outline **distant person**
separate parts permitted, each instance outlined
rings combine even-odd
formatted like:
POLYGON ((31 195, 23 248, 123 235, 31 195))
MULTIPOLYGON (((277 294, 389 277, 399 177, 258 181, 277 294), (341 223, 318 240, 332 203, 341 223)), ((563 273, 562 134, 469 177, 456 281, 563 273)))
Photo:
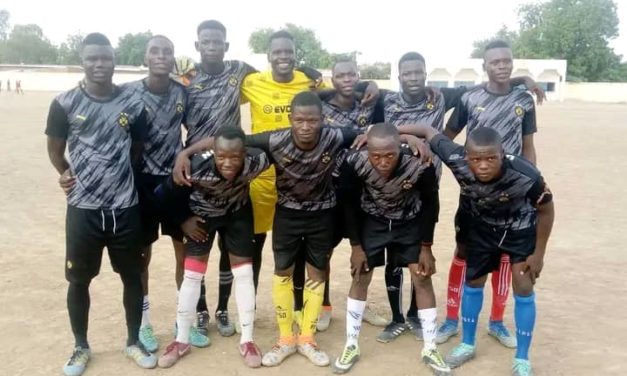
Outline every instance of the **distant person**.
POLYGON ((7 92, 11 92, 11 83, 10 79, 7 79, 7 92))
POLYGON ((2 81, 0 81, 0 93, 2 90, 2 81))
POLYGON ((21 80, 16 80, 15 89, 16 94, 22 94, 23 96, 23 91, 21 85, 21 80))

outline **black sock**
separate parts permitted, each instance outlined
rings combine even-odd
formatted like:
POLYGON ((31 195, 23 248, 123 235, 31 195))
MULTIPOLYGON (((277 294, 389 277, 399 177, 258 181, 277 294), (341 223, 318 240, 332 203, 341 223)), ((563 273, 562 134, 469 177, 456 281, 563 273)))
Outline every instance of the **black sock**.
POLYGON ((262 255, 263 249, 266 239, 266 233, 262 233, 260 234, 255 234, 254 237, 255 246, 254 244, 253 263, 253 275, 254 281, 255 291, 257 291, 259 280, 260 271, 262 263, 262 255))
POLYGON ((233 279, 233 275, 231 269, 230 261, 228 252, 222 248, 221 252, 219 266, 219 280, 218 303, 216 311, 228 311, 228 304, 231 293, 233 279))
POLYGON ((208 309, 206 299, 206 295, 205 278, 203 277, 201 281, 201 290, 199 298, 196 309, 197 312, 201 312, 208 311, 208 309))
POLYGON ((323 301, 322 305, 325 306, 331 306, 330 297, 330 262, 328 262, 327 265, 327 271, 324 292, 323 297, 323 301))
POLYGON ((120 275, 123 283, 123 301, 126 317, 127 329, 128 333, 127 346, 133 345, 137 343, 142 316, 143 296, 143 292, 141 280, 141 274, 136 274, 120 275))
POLYGON ((416 291, 414 286, 412 282, 411 285, 411 300, 410 305, 407 312, 407 318, 411 317, 416 318, 418 317, 418 311, 416 299, 416 291))
POLYGON ((403 270, 399 267, 395 267, 390 264, 387 264, 385 270, 385 281, 387 289, 387 293, 392 313, 392 321, 399 323, 404 323, 405 321, 403 314, 401 313, 402 309, 402 291, 401 291, 403 279, 403 270))
POLYGON ((90 348, 87 339, 88 320, 90 305, 89 282, 85 284, 70 283, 67 292, 67 306, 72 330, 75 340, 75 347, 90 348))
MULTIPOLYGON (((293 283, 294 291, 293 289, 294 299, 294 311, 301 311, 303 307, 303 291, 305 282, 306 272, 306 253, 305 249, 300 249, 296 257, 295 262, 293 276, 293 283)), ((304 248, 304 244, 300 247, 304 248)))

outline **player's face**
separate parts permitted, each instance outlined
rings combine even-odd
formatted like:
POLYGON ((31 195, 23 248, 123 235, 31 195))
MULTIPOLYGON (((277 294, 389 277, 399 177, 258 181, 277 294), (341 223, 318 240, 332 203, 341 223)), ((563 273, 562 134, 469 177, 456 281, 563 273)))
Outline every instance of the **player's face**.
POLYGON ((86 78, 91 82, 103 84, 111 83, 115 65, 113 48, 111 46, 87 45, 82 49, 82 63, 86 78))
POLYGON ((465 158, 471 170, 478 181, 483 182, 489 182, 499 177, 501 173, 503 158, 503 153, 502 148, 495 146, 477 146, 470 144, 466 146, 466 154, 465 158))
POLYGON ((423 90, 425 86, 426 74, 426 68, 424 62, 417 60, 409 60, 401 63, 399 67, 399 80, 402 90, 405 94, 414 96, 420 94, 423 90))
POLYGON ((148 66, 150 74, 158 76, 167 76, 173 69, 175 63, 174 48, 171 42, 164 38, 155 38, 150 41, 147 47, 145 58, 145 64, 148 66))
POLYGON ((218 138, 215 143, 215 161, 218 172, 227 180, 232 181, 240 174, 244 163, 245 155, 245 147, 241 140, 238 139, 230 140, 218 138))
POLYGON ((502 84, 508 83, 512 74, 513 66, 513 56, 510 48, 495 48, 487 51, 484 56, 484 69, 489 78, 490 81, 502 84))
POLYGON ((398 163, 400 151, 400 144, 392 137, 386 137, 382 138, 376 137, 369 137, 367 147, 369 160, 371 164, 378 173, 385 178, 387 178, 391 176, 398 163))
POLYGON ((289 118, 291 123, 293 137, 295 138, 297 142, 303 145, 314 145, 317 143, 320 131, 322 125, 320 109, 314 105, 308 106, 297 106, 293 108, 289 118))
POLYGON ((333 70, 332 77, 332 84, 339 94, 345 97, 350 97, 354 96, 354 88, 357 83, 359 79, 357 69, 354 63, 348 62, 342 62, 336 64, 333 70))
POLYGON ((295 47, 294 42, 286 38, 278 38, 273 40, 270 45, 270 50, 268 54, 268 59, 274 72, 280 75, 286 75, 291 74, 295 66, 295 47))
POLYGON ((223 62, 225 54, 228 50, 229 45, 226 41, 225 35, 221 30, 213 29, 202 29, 198 35, 198 40, 195 44, 196 50, 200 53, 202 62, 211 64, 212 63, 219 63, 223 62))

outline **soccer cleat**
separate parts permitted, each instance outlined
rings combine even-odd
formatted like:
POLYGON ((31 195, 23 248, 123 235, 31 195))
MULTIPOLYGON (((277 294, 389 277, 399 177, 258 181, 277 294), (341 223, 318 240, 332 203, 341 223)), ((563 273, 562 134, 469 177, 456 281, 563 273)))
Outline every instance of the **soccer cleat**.
POLYGON ((243 358, 246 365, 251 368, 259 368, 262 364, 262 359, 261 352, 257 345, 254 342, 250 341, 239 345, 240 354, 243 358))
POLYGON ((399 323, 393 321, 387 325, 384 329, 378 336, 376 340, 382 343, 388 343, 393 341, 397 338, 404 333, 407 328, 405 323, 399 323))
POLYGON ((390 323, 389 320, 388 320, 381 316, 377 313, 369 306, 367 305, 364 311, 363 316, 363 320, 371 325, 380 327, 384 327, 390 323))
POLYGON ((135 361, 138 366, 145 369, 151 369, 157 367, 157 358, 151 353, 146 350, 139 340, 136 344, 132 345, 126 347, 124 351, 126 356, 131 359, 135 361))
POLYGON ((139 333, 139 339, 145 348, 147 350, 152 353, 156 352, 159 346, 158 341, 155 336, 153 331, 153 327, 151 325, 147 325, 140 328, 139 333))
POLYGON ((64 364, 63 371, 65 376, 78 376, 82 375, 85 370, 91 355, 90 348, 75 347, 71 356, 68 361, 64 364))
POLYGON ((280 342, 273 346, 271 350, 263 355, 262 360, 262 366, 272 367, 280 365, 285 359, 296 352, 296 346, 293 344, 280 343, 280 342))
POLYGON ((217 328, 220 335, 224 337, 229 337, 235 334, 235 327, 229 318, 228 311, 217 311, 215 316, 216 318, 217 328))
POLYGON ((515 337, 511 335, 509 331, 506 327, 502 321, 490 321, 488 328, 488 334, 496 339, 504 346, 508 348, 517 348, 517 341, 515 337))
POLYGON ((197 318, 196 329, 197 327, 199 333, 207 337, 208 337, 208 326, 210 318, 208 311, 203 311, 201 312, 197 312, 197 318))
POLYGON ((297 348, 298 353, 299 353, 307 358, 315 365, 321 367, 328 366, 330 362, 328 355, 324 351, 320 350, 315 342, 301 342, 303 343, 298 343, 297 348))
POLYGON ((356 345, 351 345, 345 347, 340 357, 336 359, 333 365, 333 372, 337 374, 343 374, 348 372, 355 364, 359 360, 360 356, 360 348, 356 345))
POLYGON ((451 374, 451 370, 450 366, 446 363, 437 349, 432 349, 428 350, 424 348, 421 354, 423 362, 432 369, 433 373, 438 376, 449 375, 451 374))
POLYGON ((203 335, 198 328, 192 326, 190 329, 189 342, 192 346, 199 348, 204 348, 210 346, 211 342, 210 337, 207 335, 203 335))
POLYGON ((445 362, 452 368, 456 368, 460 366, 470 360, 474 358, 476 354, 476 347, 463 343, 459 343, 445 358, 445 362))
POLYGON ((421 325, 420 321, 418 317, 412 317, 414 316, 410 317, 407 317, 406 324, 408 330, 412 332, 418 342, 423 340, 423 334, 421 325))
POLYGON ((317 331, 322 332, 327 330, 330 324, 332 313, 332 307, 330 306, 322 306, 322 309, 318 318, 318 319, 316 327, 317 331))
POLYGON ((512 375, 515 376, 533 376, 533 371, 529 360, 519 359, 515 358, 512 367, 512 375))
POLYGON ((458 321, 454 320, 446 319, 440 326, 437 331, 435 342, 438 344, 446 343, 451 337, 458 335, 459 331, 458 326, 458 321))
POLYGON ((169 368, 178 362, 178 360, 189 353, 192 347, 188 344, 185 344, 174 341, 167 346, 165 351, 159 358, 158 363, 159 367, 164 368, 169 368))

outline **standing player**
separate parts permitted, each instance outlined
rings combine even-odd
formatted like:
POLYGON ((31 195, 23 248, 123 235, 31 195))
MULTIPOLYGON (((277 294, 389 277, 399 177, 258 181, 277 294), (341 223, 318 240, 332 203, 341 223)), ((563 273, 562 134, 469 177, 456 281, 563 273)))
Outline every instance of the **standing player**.
POLYGON ((21 80, 16 80, 15 89, 16 94, 20 94, 23 95, 24 93, 22 89, 21 82, 21 80))
POLYGON ((369 286, 375 266, 384 266, 386 258, 398 266, 408 266, 411 274, 418 303, 418 313, 424 332, 423 361, 431 367, 436 374, 448 374, 450 370, 437 350, 435 340, 437 327, 435 299, 431 276, 435 271, 435 261, 431 249, 435 224, 438 216, 437 185, 434 167, 430 164, 423 164, 405 148, 401 149, 398 131, 392 124, 377 124, 369 130, 367 151, 356 151, 349 154, 343 167, 355 194, 362 195, 357 206, 351 201, 344 201, 347 211, 345 216, 349 230, 352 250, 351 259, 351 271, 353 279, 347 302, 346 327, 347 341, 341 356, 334 363, 334 373, 346 373, 360 357, 358 339, 369 286))
MULTIPOLYGON (((194 319, 195 305, 200 295, 200 285, 206 271, 209 254, 217 231, 222 239, 224 250, 228 252, 234 277, 236 301, 242 330, 239 348, 240 353, 249 367, 261 367, 261 352, 253 340, 253 332, 255 309, 255 288, 253 280, 252 258, 253 246, 253 224, 252 209, 249 197, 249 181, 270 166, 266 153, 244 148, 245 136, 240 127, 222 127, 216 132, 215 153, 196 154, 191 161, 191 178, 192 188, 177 188, 185 191, 184 197, 188 202, 176 205, 179 212, 176 216, 182 224, 186 239, 185 248, 185 275, 179 298, 177 314, 178 333, 175 341, 169 345, 159 360, 160 367, 169 368, 190 351, 188 333, 194 319)), ((182 153, 189 158, 191 148, 182 153)))
POLYGON ((536 316, 535 297, 533 287, 542 270, 544 257, 554 218, 552 195, 539 171, 527 159, 504 152, 504 145, 498 130, 487 127, 477 128, 469 133, 465 147, 456 144, 434 130, 424 127, 408 127, 402 131, 426 137, 430 142, 433 151, 447 164, 460 185, 463 198, 467 204, 466 209, 468 225, 465 243, 467 258, 466 282, 462 299, 462 316, 463 338, 462 343, 454 348, 446 357, 446 362, 454 369, 476 356, 475 340, 477 323, 483 300, 483 288, 488 274, 502 263, 502 253, 508 254, 511 265, 514 292, 517 347, 512 369, 513 376, 528 376, 533 374, 528 356, 536 316))
POLYGON ((7 92, 10 93, 11 91, 11 83, 10 79, 7 79, 7 92))
MULTIPOLYGON (((463 94, 455 110, 448 123, 444 134, 451 139, 455 138, 463 128, 467 126, 467 134, 480 127, 488 127, 498 131, 503 141, 505 153, 526 157, 532 164, 536 164, 536 154, 532 135, 537 131, 534 100, 524 89, 512 86, 510 79, 513 66, 512 52, 508 44, 502 41, 494 41, 487 45, 484 54, 484 68, 489 79, 487 84, 475 87, 463 94)), ((439 327, 438 342, 442 343, 458 333, 458 314, 465 264, 464 242, 468 229, 466 204, 461 196, 456 219, 456 231, 457 251, 450 268, 447 307, 447 320, 439 327)), ((508 348, 516 348, 516 340, 503 323, 503 318, 508 296, 512 272, 507 254, 504 254, 498 268, 492 272, 492 305, 488 333, 508 348)))
MULTIPOLYGON (((162 234, 171 236, 175 255, 176 265, 175 279, 178 291, 183 277, 183 235, 179 226, 169 219, 155 195, 155 189, 171 175, 177 153, 182 149, 181 125, 184 120, 184 112, 186 104, 186 94, 183 86, 170 79, 169 75, 174 65, 174 45, 166 36, 157 35, 151 38, 147 44, 144 61, 149 70, 148 77, 123 86, 133 92, 145 104, 149 129, 144 148, 137 184, 142 224, 142 245, 146 268, 142 276, 142 281, 144 294, 142 320, 139 336, 147 350, 154 353, 159 345, 149 318, 149 300, 148 296, 149 276, 148 267, 150 263, 153 243, 158 239, 160 225, 162 234)), ((196 343, 205 346, 209 343, 196 343)))
POLYGON ((57 96, 51 105, 46 129, 49 158, 60 175, 59 181, 67 196, 65 276, 69 283, 67 298, 70 321, 75 340, 75 347, 72 355, 63 368, 65 375, 79 375, 83 373, 91 355, 87 337, 88 318, 90 304, 89 283, 99 273, 103 249, 107 247, 113 269, 119 273, 124 287, 123 301, 125 310, 128 335, 125 354, 143 368, 155 368, 157 359, 143 347, 138 337, 141 322, 142 302, 141 272, 143 263, 140 248, 140 218, 132 164, 139 161, 147 127, 144 106, 129 90, 121 90, 112 83, 114 68, 114 52, 108 39, 103 34, 91 33, 83 40, 81 54, 85 77, 78 87, 57 96), (69 161, 65 157, 66 143, 69 151, 69 161))

